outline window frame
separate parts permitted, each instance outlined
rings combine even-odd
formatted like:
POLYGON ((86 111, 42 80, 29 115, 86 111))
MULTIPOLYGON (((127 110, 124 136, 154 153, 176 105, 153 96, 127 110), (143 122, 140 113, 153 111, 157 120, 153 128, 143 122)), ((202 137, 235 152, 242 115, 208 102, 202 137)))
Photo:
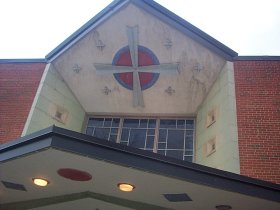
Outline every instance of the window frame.
MULTIPOLYGON (((116 143, 121 143, 120 139, 121 137, 121 131, 122 133, 124 119, 155 119, 156 121, 155 133, 154 142, 154 146, 152 152, 154 153, 158 153, 159 134, 160 126, 160 120, 166 119, 175 120, 192 120, 193 122, 193 146, 192 144, 193 151, 192 160, 193 164, 195 162, 196 150, 196 118, 187 116, 186 117, 182 116, 156 116, 158 117, 150 116, 137 116, 128 115, 130 116, 122 115, 112 115, 88 114, 90 115, 86 115, 82 131, 85 135, 88 126, 88 122, 90 118, 118 118, 120 119, 116 143)), ((150 151, 152 150, 148 150, 146 151, 150 151)))

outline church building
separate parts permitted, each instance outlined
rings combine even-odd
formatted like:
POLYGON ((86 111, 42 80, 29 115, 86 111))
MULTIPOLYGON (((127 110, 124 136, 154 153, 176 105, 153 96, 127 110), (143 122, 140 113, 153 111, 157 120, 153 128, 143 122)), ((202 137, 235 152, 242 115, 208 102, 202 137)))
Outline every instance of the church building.
POLYGON ((188 22, 152 0, 115 0, 42 59, 0 59, 0 209, 21 210, 25 209, 44 210, 57 209, 82 210, 216 210, 280 210, 280 56, 242 56, 188 22))

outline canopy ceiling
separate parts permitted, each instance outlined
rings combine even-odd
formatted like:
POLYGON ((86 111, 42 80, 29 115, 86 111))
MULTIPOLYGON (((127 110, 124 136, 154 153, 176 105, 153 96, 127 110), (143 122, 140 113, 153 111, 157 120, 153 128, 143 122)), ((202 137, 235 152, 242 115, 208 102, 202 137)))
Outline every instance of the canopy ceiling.
POLYGON ((252 209, 257 210, 269 209, 275 210, 280 208, 280 187, 277 185, 206 167, 170 158, 118 144, 102 140, 56 127, 52 127, 31 135, 1 146, 0 155, 0 179, 1 209, 34 209, 38 210, 59 209, 91 209, 107 210, 146 209, 157 210, 172 209, 176 210, 195 209, 212 210, 218 205, 230 205, 233 209, 244 210, 252 209), (77 176, 72 179, 63 177, 57 172, 61 169, 73 169, 88 174, 91 178, 85 181, 77 181, 77 176), (136 188, 131 192, 123 192, 118 189, 117 185, 124 182, 133 184, 136 188), (45 187, 35 186, 31 180, 35 177, 41 177, 47 179, 50 183, 45 187))

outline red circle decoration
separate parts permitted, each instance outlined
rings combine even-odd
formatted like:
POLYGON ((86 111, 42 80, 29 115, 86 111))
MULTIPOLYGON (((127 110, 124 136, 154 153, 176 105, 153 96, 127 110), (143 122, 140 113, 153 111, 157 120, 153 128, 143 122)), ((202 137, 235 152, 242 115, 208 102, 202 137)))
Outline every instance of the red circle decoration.
POLYGON ((60 176, 65 178, 68 179, 75 181, 88 181, 92 179, 92 175, 87 172, 78 170, 76 169, 66 168, 62 168, 57 171, 57 172, 60 176))
MULTIPOLYGON (((142 46, 138 46, 138 67, 143 66, 156 65, 160 64, 157 58, 153 52, 147 48, 142 46)), ((118 51, 114 57, 113 60, 112 64, 118 66, 132 66, 130 51, 128 46, 126 46, 118 51)), ((159 73, 147 72, 139 72, 139 77, 141 89, 144 90, 150 88, 156 82, 159 77, 159 73)), ((127 73, 115 73, 114 76, 117 81, 124 87, 130 90, 134 89, 133 88, 133 74, 134 73, 131 72, 127 73)))

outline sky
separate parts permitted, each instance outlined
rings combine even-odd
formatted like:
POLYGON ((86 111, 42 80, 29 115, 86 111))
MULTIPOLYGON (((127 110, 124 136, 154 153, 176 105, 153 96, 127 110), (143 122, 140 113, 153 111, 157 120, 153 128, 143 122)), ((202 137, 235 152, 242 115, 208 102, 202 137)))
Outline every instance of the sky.
MULTIPOLYGON (((181 0, 155 0, 160 4, 235 51, 240 55, 276 55, 280 56, 280 0, 181 0)), ((113 0, 0 0, 0 59, 14 58, 43 58, 58 45, 109 4, 113 0)))

